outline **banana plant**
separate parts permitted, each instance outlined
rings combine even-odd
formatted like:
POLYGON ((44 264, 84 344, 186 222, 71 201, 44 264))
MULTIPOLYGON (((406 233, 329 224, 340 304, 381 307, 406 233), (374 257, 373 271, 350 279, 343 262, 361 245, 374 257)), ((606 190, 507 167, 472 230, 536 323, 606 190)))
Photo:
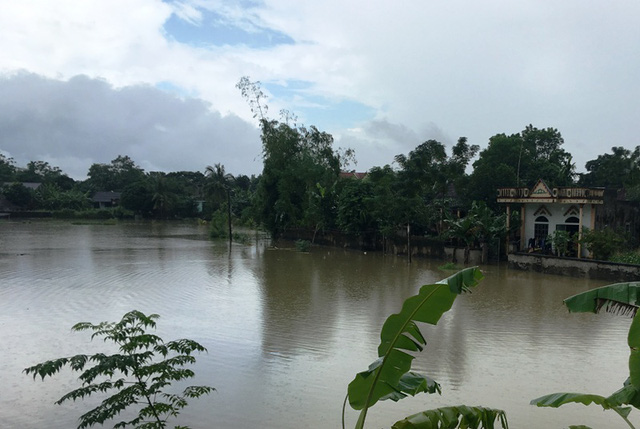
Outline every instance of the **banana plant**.
MULTIPOLYGON (((443 314, 451 308, 457 296, 476 286, 483 277, 481 272, 476 266, 461 271, 437 283, 422 286, 417 294, 404 301, 401 312, 388 317, 381 330, 381 342, 378 348, 378 357, 366 371, 358 373, 348 387, 348 391, 344 406, 342 423, 344 428, 344 416, 347 400, 352 408, 360 412, 355 428, 362 429, 369 409, 379 401, 389 399, 397 401, 409 395, 413 396, 419 393, 441 393, 440 385, 428 377, 411 371, 411 365, 415 356, 411 353, 422 351, 427 342, 420 330, 418 322, 436 325, 443 314)), ((486 408, 460 406, 440 408, 415 414, 395 423, 393 429, 465 428, 493 428, 494 422, 498 419, 504 428, 509 428, 504 411, 486 408)))
MULTIPOLYGON (((623 383, 623 387, 607 397, 595 394, 573 393, 557 393, 546 395, 531 401, 532 405, 556 408, 569 403, 580 403, 586 405, 595 404, 600 406, 604 409, 614 411, 627 423, 630 428, 635 428, 628 417, 633 407, 640 410, 640 317, 637 313, 640 306, 640 283, 634 282, 627 282, 608 285, 581 293, 565 299, 564 303, 571 312, 587 312, 598 313, 602 311, 634 317, 629 330, 627 341, 630 348, 629 369, 629 378, 623 383)), ((583 428, 590 429, 586 426, 575 426, 575 428, 583 428)))

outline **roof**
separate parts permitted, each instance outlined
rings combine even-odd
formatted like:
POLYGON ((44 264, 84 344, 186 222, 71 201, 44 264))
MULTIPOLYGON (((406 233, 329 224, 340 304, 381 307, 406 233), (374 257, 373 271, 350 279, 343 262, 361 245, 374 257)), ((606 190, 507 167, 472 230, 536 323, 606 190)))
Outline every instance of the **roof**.
POLYGON ((115 200, 120 200, 121 196, 121 192, 105 191, 97 191, 93 196, 92 200, 95 202, 111 202, 115 200))
POLYGON ((368 174, 367 172, 358 172, 354 171, 344 171, 340 172, 340 177, 343 178, 354 178, 360 180, 365 178, 368 174))

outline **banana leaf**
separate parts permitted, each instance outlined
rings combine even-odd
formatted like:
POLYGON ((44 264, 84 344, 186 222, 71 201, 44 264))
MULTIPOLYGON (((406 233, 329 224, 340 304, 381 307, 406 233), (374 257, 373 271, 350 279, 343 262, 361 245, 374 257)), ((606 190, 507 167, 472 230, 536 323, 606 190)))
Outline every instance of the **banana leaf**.
POLYGON ((404 302, 401 312, 390 316, 384 324, 381 333, 381 342, 378 348, 378 359, 369 366, 368 370, 358 373, 348 387, 348 397, 351 407, 356 410, 362 410, 356 428, 363 428, 368 409, 383 398, 402 397, 397 392, 408 393, 400 383, 402 377, 410 371, 414 357, 411 352, 421 351, 427 343, 421 332, 417 322, 421 322, 436 325, 443 313, 449 310, 458 295, 477 285, 484 276, 476 266, 461 271, 437 283, 422 286, 418 294, 409 298, 404 302))
POLYGON ((569 403, 576 403, 585 405, 589 405, 592 403, 599 405, 605 410, 613 410, 626 419, 631 411, 631 407, 621 407, 619 403, 609 401, 609 398, 606 398, 600 395, 579 393, 555 393, 553 394, 545 395, 530 402, 531 405, 535 405, 539 407, 549 407, 556 408, 569 403))
POLYGON ((499 422, 502 428, 508 429, 508 423, 505 413, 501 410, 482 407, 472 407, 461 405, 462 406, 446 407, 425 411, 415 414, 395 423, 391 429, 453 429, 457 428, 480 429, 494 429, 496 422, 499 422))
POLYGON ((597 288, 577 294, 564 300, 564 302, 570 312, 590 312, 597 313, 601 311, 611 312, 615 312, 623 314, 635 315, 640 304, 640 283, 636 282, 621 283, 613 284, 597 288))

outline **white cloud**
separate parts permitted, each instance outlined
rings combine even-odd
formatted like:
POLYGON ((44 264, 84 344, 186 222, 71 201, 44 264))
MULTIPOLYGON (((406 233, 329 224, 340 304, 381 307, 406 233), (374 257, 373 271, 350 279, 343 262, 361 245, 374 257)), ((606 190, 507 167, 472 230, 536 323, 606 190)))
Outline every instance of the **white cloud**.
POLYGON ((78 75, 67 82, 43 78, 33 74, 18 74, 9 79, 0 80, 0 148, 12 155, 20 166, 31 160, 44 160, 77 178, 84 178, 91 163, 108 163, 119 155, 128 155, 146 170, 175 171, 182 170, 203 171, 206 166, 221 162, 233 174, 257 174, 261 171, 260 144, 258 129, 234 115, 223 117, 206 103, 197 99, 181 99, 147 85, 128 86, 116 89, 104 81, 78 75))
MULTIPOLYGON (((637 47, 640 43, 640 28, 635 20, 640 13, 640 3, 630 0, 592 5, 572 0, 562 2, 543 0, 515 2, 496 0, 474 3, 460 0, 388 2, 340 1, 311 2, 272 0, 258 3, 217 0, 189 0, 167 3, 157 0, 95 0, 82 2, 42 0, 6 3, 0 15, 0 71, 11 74, 20 69, 64 81, 80 74, 103 79, 115 88, 168 82, 202 98, 220 122, 231 114, 253 123, 250 111, 234 85, 243 74, 264 82, 306 81, 313 84, 294 98, 302 110, 310 101, 304 97, 356 101, 372 108, 373 113, 367 122, 384 121, 406 128, 418 143, 438 134, 452 141, 467 135, 470 143, 485 146, 491 134, 520 132, 527 125, 559 128, 579 167, 616 144, 631 147, 640 144, 634 127, 640 114, 638 106, 640 65, 637 47), (242 45, 194 46, 179 43, 162 28, 172 13, 200 26, 208 26, 206 11, 216 13, 224 23, 246 30, 267 29, 289 36, 296 43, 257 48, 242 45)), ((415 140, 402 143, 374 134, 358 135, 337 126, 329 128, 340 146, 358 140, 359 169, 390 162, 387 154, 398 149, 406 154, 415 140)), ((295 108, 271 97, 271 112, 295 108)), ((172 153, 171 145, 154 151, 172 153)), ((150 158, 138 145, 131 148, 150 158)), ((364 124, 353 124, 347 128, 365 128, 364 124)), ((300 114, 312 125, 314 119, 300 114)))

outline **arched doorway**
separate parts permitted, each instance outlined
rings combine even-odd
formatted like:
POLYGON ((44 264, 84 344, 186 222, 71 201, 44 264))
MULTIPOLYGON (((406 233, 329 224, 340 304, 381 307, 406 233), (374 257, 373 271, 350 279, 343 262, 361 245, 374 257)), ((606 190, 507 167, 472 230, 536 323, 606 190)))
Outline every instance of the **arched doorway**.
POLYGON ((534 222, 534 233, 535 247, 541 248, 545 248, 545 243, 549 234, 549 219, 545 216, 537 216, 534 222))

